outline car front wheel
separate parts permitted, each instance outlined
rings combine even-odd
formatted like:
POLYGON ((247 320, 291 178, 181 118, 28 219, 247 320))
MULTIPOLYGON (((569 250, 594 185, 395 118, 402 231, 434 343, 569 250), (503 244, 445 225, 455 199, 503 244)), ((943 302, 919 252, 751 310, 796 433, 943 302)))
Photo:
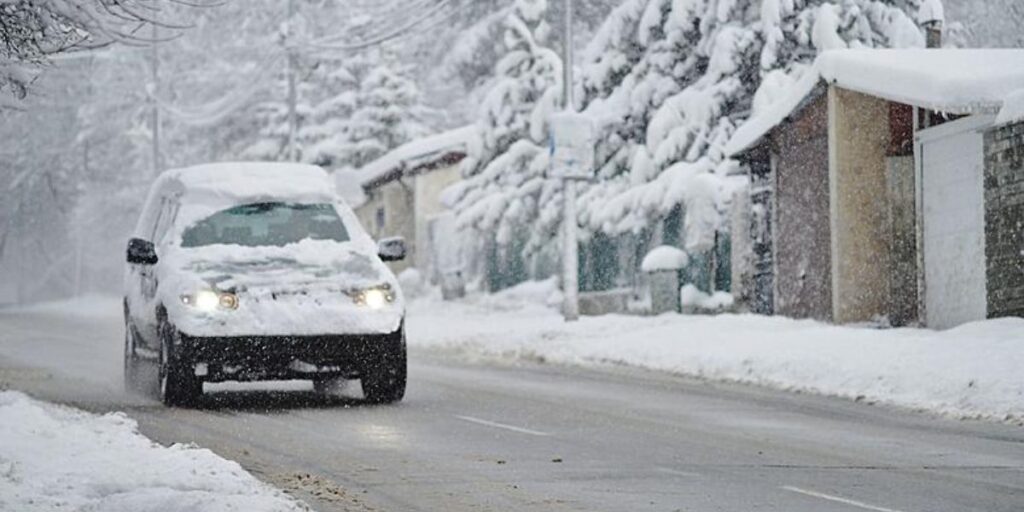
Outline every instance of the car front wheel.
POLYGON ((193 405, 202 394, 202 381, 195 377, 191 365, 175 354, 173 348, 173 340, 175 335, 173 328, 165 324, 161 329, 161 348, 158 367, 159 387, 158 391, 161 402, 168 406, 186 406, 193 405))
POLYGON ((361 381, 365 398, 368 402, 380 404, 394 403, 402 400, 405 393, 407 378, 407 358, 404 325, 399 330, 392 339, 387 341, 378 353, 371 357, 362 372, 361 381))

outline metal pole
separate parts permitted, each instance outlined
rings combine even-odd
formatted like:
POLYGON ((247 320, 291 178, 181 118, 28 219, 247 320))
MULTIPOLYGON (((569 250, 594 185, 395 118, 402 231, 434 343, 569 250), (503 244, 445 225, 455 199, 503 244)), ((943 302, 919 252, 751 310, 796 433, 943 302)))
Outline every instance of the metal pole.
MULTIPOLYGON (((578 294, 579 290, 578 275, 578 257, 576 191, 576 183, 571 177, 564 181, 564 249, 563 253, 564 265, 563 285, 564 289, 564 300, 563 313, 566 321, 578 321, 579 313, 578 294)), ((565 0, 565 33, 563 67, 563 88, 564 107, 566 111, 574 111, 573 90, 573 54, 572 50, 573 42, 573 0, 565 0)))
POLYGON ((154 180, 161 173, 162 169, 160 141, 160 108, 158 104, 157 97, 159 89, 159 56, 157 43, 158 37, 158 26, 153 22, 151 30, 152 41, 151 46, 151 80, 149 90, 149 100, 151 104, 151 109, 152 153, 151 157, 152 163, 152 176, 154 180))
POLYGON ((297 105, 297 86, 296 82, 297 68, 297 57, 294 46, 294 20, 296 12, 295 0, 288 0, 288 19, 286 24, 285 47, 287 54, 288 105, 288 120, 287 160, 292 161, 298 161, 297 137, 298 128, 297 105))

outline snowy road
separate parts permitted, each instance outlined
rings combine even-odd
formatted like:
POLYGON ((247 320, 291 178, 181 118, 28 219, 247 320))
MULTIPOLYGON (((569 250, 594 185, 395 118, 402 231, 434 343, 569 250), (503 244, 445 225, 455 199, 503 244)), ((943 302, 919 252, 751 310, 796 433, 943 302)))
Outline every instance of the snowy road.
POLYGON ((911 512, 1020 511, 1024 506, 1024 429, 1006 425, 937 419, 846 401, 737 386, 713 385, 636 370, 583 370, 549 366, 495 366, 452 361, 437 353, 413 352, 408 400, 397 406, 369 407, 352 398, 322 399, 308 390, 221 392, 208 396, 199 410, 168 410, 146 398, 125 396, 120 390, 120 325, 116 313, 72 315, 43 309, 30 312, 0 311, 0 387, 20 389, 42 399, 67 403, 93 411, 123 410, 138 421, 143 433, 163 443, 193 442, 239 462, 257 476, 304 499, 317 510, 409 510, 494 511, 529 510, 854 512, 858 510, 911 512))

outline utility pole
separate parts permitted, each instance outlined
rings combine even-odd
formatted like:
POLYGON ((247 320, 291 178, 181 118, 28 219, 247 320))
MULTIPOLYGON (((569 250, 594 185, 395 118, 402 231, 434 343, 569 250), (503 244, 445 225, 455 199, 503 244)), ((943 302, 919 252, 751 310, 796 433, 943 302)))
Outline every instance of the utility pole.
POLYGON ((151 154, 152 166, 151 171, 153 180, 161 173, 162 169, 160 141, 160 107, 157 100, 157 96, 159 89, 159 57, 157 41, 158 39, 158 27, 156 23, 151 23, 151 64, 150 68, 151 74, 149 86, 147 88, 148 98, 151 108, 152 156, 151 154))
MULTIPOLYGON (((578 256, 577 211, 576 205, 577 195, 577 184, 575 179, 568 178, 564 180, 564 273, 563 277, 564 297, 563 313, 566 321, 576 321, 579 317, 579 309, 578 296, 579 291, 578 274, 578 256)), ((565 0, 565 34, 563 64, 563 91, 564 111, 569 112, 574 112, 573 85, 573 0, 565 0)))
POLYGON ((295 0, 288 0, 288 17, 285 30, 285 50, 287 54, 288 107, 288 120, 287 160, 294 162, 298 160, 297 138, 298 134, 297 97, 297 57, 295 45, 294 25, 296 13, 296 7, 295 0))

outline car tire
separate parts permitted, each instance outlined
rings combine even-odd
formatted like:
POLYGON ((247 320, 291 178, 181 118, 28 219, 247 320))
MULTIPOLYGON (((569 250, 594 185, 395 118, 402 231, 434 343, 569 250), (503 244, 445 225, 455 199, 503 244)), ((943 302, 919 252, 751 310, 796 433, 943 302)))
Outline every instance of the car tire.
POLYGON ((402 400, 405 393, 407 381, 407 356, 404 326, 395 333, 393 340, 389 340, 383 349, 370 358, 362 372, 361 381, 366 401, 375 404, 385 404, 398 402, 402 400))
POLYGON ((172 341, 176 335, 173 328, 164 322, 161 326, 161 347, 158 368, 158 393, 161 401, 165 406, 180 407, 194 405, 203 392, 202 381, 194 376, 191 365, 174 353, 172 341))
POLYGON ((141 363, 135 351, 134 334, 133 327, 129 321, 126 321, 123 361, 123 372, 124 388, 126 392, 131 393, 138 392, 142 380, 140 368, 141 363))

